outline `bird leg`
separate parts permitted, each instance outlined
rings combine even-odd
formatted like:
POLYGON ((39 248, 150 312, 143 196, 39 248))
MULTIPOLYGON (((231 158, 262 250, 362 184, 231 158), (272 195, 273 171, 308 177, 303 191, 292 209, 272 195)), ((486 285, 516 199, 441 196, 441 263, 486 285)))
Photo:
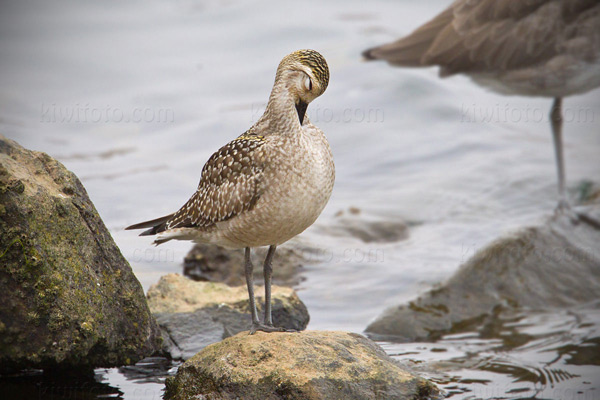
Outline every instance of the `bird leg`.
POLYGON ((554 100, 551 110, 550 117, 553 136, 556 161, 557 165, 559 201, 557 208, 557 212, 567 211, 570 208, 567 200, 565 184, 565 174, 562 139, 562 129, 563 121, 561 108, 562 106, 562 98, 556 97, 554 100))
POLYGON ((250 255, 251 255, 251 251, 249 247, 245 247, 245 275, 249 297, 250 309, 251 310, 252 322, 253 327, 259 324, 258 314, 257 311, 254 293, 253 280, 253 266, 250 255))
POLYGON ((265 326, 273 326, 271 308, 271 294, 272 272, 272 260, 276 249, 276 245, 271 245, 268 250, 264 263, 263 270, 265 286, 265 298, 264 319, 263 321, 265 326))
POLYGON ((600 229, 600 221, 583 213, 572 211, 567 199, 565 183, 565 173, 563 152, 562 139, 562 129, 563 121, 561 108, 562 106, 562 97, 555 98, 552 106, 550 115, 554 144, 557 165, 558 179, 559 202, 556 211, 556 216, 567 214, 573 223, 581 221, 591 226, 596 229, 600 229))
POLYGON ((264 264, 265 292, 264 324, 259 322, 254 294, 253 281, 253 266, 250 257, 250 248, 246 248, 245 253, 245 267, 246 279, 250 301, 250 305, 252 316, 252 326, 250 330, 250 334, 254 334, 258 331, 269 332, 288 332, 292 331, 284 328, 273 327, 271 315, 271 287, 272 265, 272 259, 276 249, 276 245, 272 245, 269 249, 264 264))

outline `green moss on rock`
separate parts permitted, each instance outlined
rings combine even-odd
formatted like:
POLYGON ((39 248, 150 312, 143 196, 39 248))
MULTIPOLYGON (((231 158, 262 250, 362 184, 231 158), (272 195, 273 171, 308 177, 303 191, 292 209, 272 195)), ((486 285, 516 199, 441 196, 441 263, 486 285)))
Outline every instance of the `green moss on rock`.
POLYGON ((179 369, 176 376, 168 379, 166 385, 165 399, 172 400, 210 399, 215 400, 233 399, 256 400, 300 399, 305 400, 336 399, 369 399, 406 400, 431 399, 439 396, 439 390, 431 382, 415 376, 403 369, 376 344, 363 336, 351 333, 307 331, 299 333, 268 333, 259 332, 254 335, 242 333, 207 347, 183 364, 179 369))
POLYGON ((77 177, 58 162, 45 154, 26 150, 13 141, 0 137, 0 288, 3 293, 3 300, 0 304, 0 321, 6 334, 0 335, 0 372, 14 371, 24 368, 86 368, 115 366, 137 361, 160 348, 160 333, 147 305, 141 286, 107 230, 77 177))

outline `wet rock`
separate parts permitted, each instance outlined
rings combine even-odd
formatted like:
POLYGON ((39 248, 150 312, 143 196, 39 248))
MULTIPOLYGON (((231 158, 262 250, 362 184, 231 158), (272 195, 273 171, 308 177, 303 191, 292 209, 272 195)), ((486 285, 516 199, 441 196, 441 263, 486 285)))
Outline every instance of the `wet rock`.
POLYGON ((328 225, 319 225, 314 228, 318 231, 329 236, 356 238, 365 243, 385 243, 398 242, 409 237, 408 226, 404 221, 391 219, 382 220, 363 217, 359 209, 352 207, 347 212, 341 211, 336 213, 335 217, 328 225))
MULTIPOLYGON (((204 282, 196 282, 176 274, 170 274, 162 277, 158 283, 150 288, 147 295, 150 308, 161 328, 164 339, 164 351, 175 359, 188 359, 206 346, 238 333, 249 329, 251 320, 248 297, 246 286, 230 287, 222 283, 204 282)), ((272 286, 272 313, 274 325, 289 329, 304 330, 309 322, 308 310, 291 288, 272 286)), ((261 288, 255 287, 257 305, 261 314, 262 311, 263 297, 259 295, 261 288)))
POLYGON ((309 399, 388 399, 427 399, 435 397, 439 392, 433 384, 404 370, 376 344, 363 336, 354 333, 309 331, 298 333, 267 333, 259 332, 254 335, 240 334, 208 347, 181 365, 175 377, 167 378, 165 399, 177 400, 198 399, 239 399, 244 400, 309 399))
POLYGON ((339 218, 331 225, 326 227, 324 226, 321 227, 322 231, 332 236, 347 237, 354 237, 366 243, 387 243, 400 241, 408 238, 408 226, 402 221, 371 221, 352 218, 339 218))
POLYGON ((149 310, 140 284, 114 242, 77 177, 58 162, 45 154, 24 149, 15 142, 0 136, 0 290, 2 294, 0 305, 0 372, 11 372, 26 368, 88 370, 95 367, 109 367, 133 363, 161 348, 160 332, 149 310))
POLYGON ((575 194, 577 198, 579 204, 588 205, 592 206, 595 204, 600 204, 600 183, 588 180, 583 180, 585 181, 580 182, 578 186, 575 194))
MULTIPOLYGON (((245 285, 244 264, 244 249, 225 249, 218 246, 205 244, 196 244, 184 258, 184 275, 196 281, 222 282, 231 286, 245 285)), ((305 255, 312 254, 309 248, 297 240, 292 240, 277 248, 273 262, 273 281, 275 285, 292 287, 300 283, 302 279, 299 274, 306 260, 305 255)), ((268 247, 253 249, 252 256, 254 267, 254 275, 257 283, 262 283, 262 268, 268 247)))
MULTIPOLYGON (((597 300, 600 288, 600 231, 587 223, 573 224, 567 216, 550 220, 541 226, 530 227, 498 240, 482 249, 466 262, 446 284, 405 305, 388 309, 365 329, 371 336, 379 338, 392 336, 400 340, 435 339, 446 333, 455 333, 482 329, 493 324, 503 314, 507 315, 522 309, 532 309, 543 310, 570 307, 597 300)), ((595 212, 597 220, 600 209, 596 206, 595 212)))

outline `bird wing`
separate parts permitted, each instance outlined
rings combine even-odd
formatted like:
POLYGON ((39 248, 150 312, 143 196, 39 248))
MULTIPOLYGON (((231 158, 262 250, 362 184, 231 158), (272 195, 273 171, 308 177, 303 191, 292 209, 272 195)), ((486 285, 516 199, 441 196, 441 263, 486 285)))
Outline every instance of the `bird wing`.
POLYGON ((181 209, 165 224, 165 230, 182 227, 196 227, 205 228, 213 225, 218 222, 227 220, 253 207, 261 194, 261 182, 266 159, 261 153, 260 149, 265 143, 264 137, 256 135, 242 135, 224 146, 212 155, 204 166, 197 190, 181 209))
POLYGON ((441 65, 441 76, 463 72, 500 71, 528 67, 545 62, 560 54, 569 53, 572 48, 575 57, 587 57, 600 46, 599 29, 600 4, 595 0, 458 0, 443 12, 408 36, 398 41, 365 51, 365 57, 386 59, 394 65, 411 66, 441 65))
POLYGON ((266 158, 262 154, 261 148, 265 142, 264 137, 252 134, 244 134, 225 145, 212 155, 203 167, 200 181, 197 190, 185 204, 175 213, 158 219, 137 224, 125 229, 151 228, 140 235, 153 235, 170 229, 186 227, 209 228, 218 222, 227 220, 253 207, 262 194, 261 183, 266 158))

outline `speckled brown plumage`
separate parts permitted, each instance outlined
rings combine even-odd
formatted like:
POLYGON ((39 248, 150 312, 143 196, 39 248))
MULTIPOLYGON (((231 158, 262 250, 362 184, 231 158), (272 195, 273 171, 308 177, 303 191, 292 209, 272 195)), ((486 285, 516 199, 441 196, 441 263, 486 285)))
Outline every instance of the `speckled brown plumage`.
POLYGON ((263 174, 264 162, 264 156, 257 153, 266 140, 262 136, 244 134, 221 148, 211 156, 203 168, 200 182, 196 191, 184 206, 171 217, 157 233, 170 229, 183 227, 204 228, 211 228, 216 222, 224 221, 252 208, 260 196, 260 185, 263 174))
POLYGON ((280 244, 307 228, 318 216, 330 196, 334 178, 333 160, 326 140, 322 132, 309 121, 305 114, 308 104, 325 91, 329 82, 328 66, 322 55, 313 50, 300 50, 290 54, 281 61, 276 73, 275 82, 265 113, 250 129, 215 152, 204 165, 197 190, 177 212, 164 217, 131 226, 126 229, 150 228, 141 235, 159 235, 154 243, 159 244, 172 239, 191 240, 218 244, 225 247, 249 247, 280 244))

